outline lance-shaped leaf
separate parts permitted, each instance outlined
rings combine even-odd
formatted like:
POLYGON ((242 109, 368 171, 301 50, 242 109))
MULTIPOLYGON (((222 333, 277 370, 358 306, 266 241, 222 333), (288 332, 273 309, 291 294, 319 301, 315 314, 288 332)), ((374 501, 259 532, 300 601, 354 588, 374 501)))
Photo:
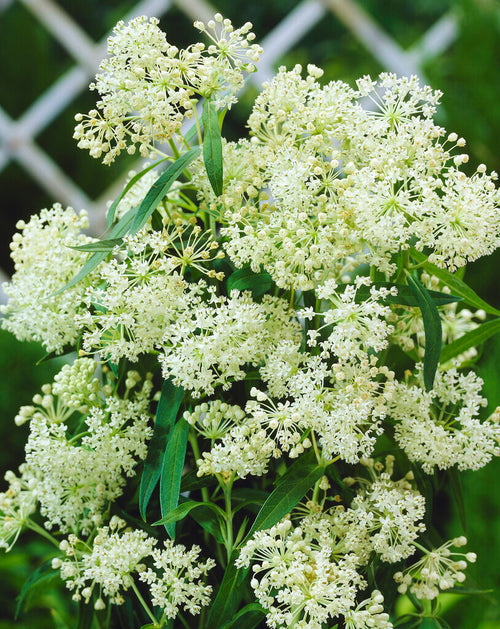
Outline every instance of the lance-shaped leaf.
POLYGON ((181 403, 184 395, 184 390, 173 385, 170 380, 165 380, 162 386, 161 394, 156 413, 153 435, 148 446, 148 451, 141 480, 139 494, 139 507, 142 518, 146 520, 146 510, 151 496, 157 483, 160 478, 164 453, 166 449, 168 436, 174 424, 181 403))
MULTIPOLYGON (((383 288, 389 289, 393 287, 397 288, 397 295, 388 295, 384 300, 384 302, 415 307, 419 306, 418 301, 413 291, 408 285, 388 282, 374 282, 373 285, 376 289, 383 288)), ((461 301, 462 297, 443 292, 426 289, 429 295, 436 306, 440 306, 455 302, 461 301)), ((364 301, 369 298, 371 286, 365 286, 361 285, 356 292, 356 302, 364 301)))
POLYGON ((17 620, 20 614, 23 612, 27 597, 30 591, 35 585, 59 575, 52 567, 52 560, 50 559, 42 564, 35 570, 32 573, 24 583, 19 594, 15 611, 15 619, 17 620))
MULTIPOLYGON (((164 454, 160 480, 160 502, 161 512, 163 519, 167 516, 178 506, 182 474, 186 452, 189 429, 189 424, 181 417, 169 435, 167 446, 164 454)), ((175 522, 165 524, 165 528, 172 540, 175 536, 175 522)))
POLYGON ((116 210, 120 202, 124 197, 139 180, 150 171, 165 161, 169 157, 166 157, 159 160, 148 166, 131 178, 120 195, 115 199, 109 208, 107 214, 107 223, 108 227, 111 226, 114 221, 116 210))
POLYGON ((432 389, 435 375, 440 358, 442 339, 442 329, 440 315, 427 289, 415 278, 407 274, 408 283, 417 301, 421 311, 424 325, 425 339, 424 369, 423 371, 425 387, 428 391, 432 389))
POLYGON ((161 201, 165 196, 172 185, 192 161, 200 154, 200 147, 196 147, 191 149, 170 165, 154 183, 147 193, 143 201, 141 202, 129 231, 133 235, 142 228, 161 201))
POLYGON ((214 601, 211 606, 206 625, 207 629, 219 629, 229 620, 233 617, 237 609, 243 594, 243 590, 242 586, 248 572, 249 568, 238 568, 234 565, 238 555, 238 551, 234 550, 228 561, 227 568, 214 601))
POLYGON ((273 281, 269 273, 265 272, 254 273, 250 267, 244 267, 233 272, 227 279, 227 291, 229 295, 232 290, 237 290, 242 291, 249 290, 254 297, 258 297, 269 291, 273 285, 273 281))
POLYGON ((437 277, 453 291, 453 293, 461 297, 466 304, 478 309, 482 309, 486 312, 500 317, 500 311, 489 304, 479 297, 472 288, 471 288, 455 275, 448 271, 440 268, 427 261, 427 257, 422 253, 411 247, 411 256, 427 270, 431 274, 437 277))
POLYGON ((106 240, 100 241, 101 249, 93 253, 92 255, 83 266, 76 276, 71 279, 64 287, 55 293, 56 295, 73 286, 83 279, 95 269, 109 254, 112 248, 108 249, 104 243, 119 239, 127 233, 130 224, 138 208, 131 208, 113 227, 110 231, 106 240))
POLYGON ((83 245, 69 247, 75 250, 87 252, 109 252, 113 250, 115 246, 120 246, 123 242, 123 238, 115 238, 113 239, 109 239, 101 240, 83 245))
POLYGON ((441 352, 440 361, 444 363, 471 348, 479 345, 483 343, 491 337, 500 332, 500 317, 482 324, 452 342, 444 347, 441 352))
POLYGON ((207 502, 188 501, 181 504, 152 525, 154 526, 171 524, 183 519, 185 517, 193 510, 203 507, 209 508, 221 517, 221 521, 225 523, 225 512, 219 507, 213 503, 207 502))
POLYGON ((303 471, 297 470, 296 474, 287 475, 286 480, 282 481, 270 495, 257 515, 251 528, 246 537, 247 540, 252 536, 254 532, 272 527, 291 511, 313 485, 324 473, 324 467, 317 466, 310 471, 305 476, 303 471))
POLYGON ((217 111, 212 102, 206 100, 203 105, 202 121, 204 128, 203 151, 203 157, 207 175, 213 190, 217 196, 221 195, 223 191, 223 162, 221 133, 217 111))

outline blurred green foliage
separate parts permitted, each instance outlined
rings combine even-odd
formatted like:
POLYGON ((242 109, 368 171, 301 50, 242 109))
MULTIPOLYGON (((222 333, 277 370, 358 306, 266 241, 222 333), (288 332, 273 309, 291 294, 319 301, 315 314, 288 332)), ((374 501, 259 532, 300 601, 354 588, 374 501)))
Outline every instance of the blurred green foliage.
MULTIPOLYGON (((439 123, 467 139, 471 170, 482 161, 491 169, 500 171, 500 152, 497 147, 500 130, 500 83, 498 79, 498 60, 500 56, 500 2, 496 0, 424 0, 396 2, 383 0, 357 0, 403 48, 410 48, 446 12, 453 11, 458 20, 459 36, 445 52, 427 61, 423 69, 429 84, 443 92, 439 123)), ((478 562, 468 569, 468 586, 480 589, 491 589, 495 592, 469 597, 447 595, 443 600, 447 620, 454 629, 500 629, 500 571, 497 564, 500 545, 500 459, 482 470, 463 474, 469 547, 478 553, 478 562)), ((0 105, 13 119, 19 118, 39 95, 73 66, 73 60, 21 2, 15 1, 1 14, 0 37, 11 62, 2 64, 0 76, 0 105)), ((24 615, 14 622, 15 598, 25 580, 36 567, 50 556, 51 548, 27 534, 21 543, 8 554, 0 554, 0 629, 47 629, 72 627, 74 610, 61 584, 56 580, 33 590, 24 615)), ((3 368, 0 383, 0 437, 2 441, 1 470, 15 469, 22 459, 27 427, 16 428, 12 421, 20 405, 29 403, 33 394, 61 367, 56 361, 34 366, 44 353, 36 344, 19 343, 6 333, 0 331, 0 364, 3 368)), ((325 80, 345 80, 349 82, 366 73, 375 75, 384 69, 333 15, 327 14, 280 62, 286 65, 314 63, 325 69, 325 80)), ((95 94, 86 92, 78 96, 35 140, 93 198, 97 198, 116 177, 131 166, 127 158, 107 169, 75 147, 71 136, 76 112, 92 108, 95 94)), ((0 266, 11 271, 7 246, 18 219, 26 217, 58 199, 50 199, 18 164, 12 163, 0 173, 4 210, 0 216, 0 232, 5 238, 0 249, 0 266)), ((59 4, 96 40, 102 38, 121 17, 135 5, 134 0, 59 0, 59 4)), ((244 3, 231 0, 213 0, 215 8, 238 24, 250 19, 259 40, 300 3, 296 0, 244 3)), ((480 295, 498 308, 500 303, 497 279, 499 253, 472 264, 466 278, 480 295)), ((500 338, 496 337, 485 349, 479 368, 492 411, 500 402, 500 338)), ((181 47, 197 37, 187 17, 174 5, 161 22, 170 40, 181 47)), ((242 136, 253 96, 250 92, 227 118, 224 129, 227 138, 242 136)), ((444 491, 441 526, 450 536, 464 533, 456 512, 449 512, 450 499, 444 491)))

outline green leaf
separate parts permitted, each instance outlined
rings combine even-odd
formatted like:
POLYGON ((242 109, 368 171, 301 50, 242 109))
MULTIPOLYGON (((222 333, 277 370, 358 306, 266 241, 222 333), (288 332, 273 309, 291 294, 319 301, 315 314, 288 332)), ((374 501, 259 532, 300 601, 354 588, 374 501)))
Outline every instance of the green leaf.
POLYGON ((204 128, 203 151, 203 157, 207 175, 213 190, 218 197, 223 193, 223 161, 221 132, 217 110, 211 101, 205 100, 203 106, 202 121, 204 128))
POLYGON ((272 527, 291 511, 294 507, 314 484, 324 473, 324 468, 317 466, 304 476, 304 469, 301 473, 299 469, 297 475, 288 475, 286 480, 281 482, 271 494, 263 505, 245 539, 249 539, 256 531, 272 527))
POLYGON ((89 252, 109 252, 116 246, 120 246, 123 242, 123 238, 115 238, 113 239, 109 239, 101 240, 83 245, 69 247, 72 249, 80 251, 89 252))
POLYGON ((165 525, 177 522, 185 517, 193 510, 202 507, 210 508, 217 514, 221 515, 224 521, 225 514, 223 510, 215 504, 208 502, 187 501, 187 502, 181 504, 161 519, 153 524, 153 526, 161 525, 165 525))
MULTIPOLYGON (((109 250, 94 252, 92 255, 83 266, 76 276, 75 276, 62 288, 55 293, 56 296, 76 284, 83 279, 90 273, 109 255, 109 250)), ((136 208, 131 208, 113 227, 109 232, 108 239, 112 240, 120 238, 126 234, 130 224, 137 210, 136 208)), ((101 244, 107 241, 103 240, 101 244)))
POLYGON ((129 232, 133 235, 142 228, 146 223, 148 219, 165 196, 173 183, 182 173, 186 168, 199 154, 201 149, 197 147, 191 149, 170 165, 155 182, 145 196, 138 209, 129 232))
POLYGON ((227 291, 229 295, 233 289, 241 291, 250 290, 253 296, 258 297, 269 291, 273 285, 273 281, 269 273, 265 272, 254 273, 250 267, 244 267, 233 272, 227 279, 227 291))
POLYGON ((210 509, 204 506, 201 506, 191 512, 190 516, 216 540, 220 544, 225 544, 224 539, 221 533, 220 522, 218 516, 210 509))
POLYGON ((153 435, 149 443, 147 455, 141 480, 139 492, 139 507, 142 519, 146 520, 146 510, 151 496, 156 486, 161 474, 163 456, 166 449, 168 436, 175 422, 176 417, 184 395, 184 390, 173 385, 169 379, 163 382, 161 394, 156 413, 153 435))
MULTIPOLYGON (((398 293, 396 296, 390 295, 385 298, 383 302, 415 307, 419 306, 418 300, 410 287, 404 284, 387 282, 374 282, 373 286, 378 289, 383 288, 389 289, 393 287, 397 288, 398 293)), ((462 297, 441 292, 426 289, 436 306, 441 306, 463 300, 462 297)), ((363 301, 367 299, 370 295, 370 290, 371 286, 360 286, 356 292, 356 302, 363 301)))
POLYGON ((466 517, 466 512, 462 486, 461 477, 457 469, 452 467, 448 472, 448 477, 450 482, 450 486, 456 503, 459 517, 462 527, 465 532, 467 528, 466 517))
POLYGON ((34 585, 53 577, 53 576, 57 574, 52 567, 52 559, 49 559, 40 565, 29 577, 24 583, 18 596, 17 601, 14 618, 17 620, 20 614, 23 612, 27 596, 29 592, 34 585))
POLYGON ((222 629, 254 629, 261 623, 265 616, 265 612, 259 604, 255 603, 251 603, 242 608, 232 619, 223 625, 222 629))
POLYGON ((478 309, 482 309, 486 312, 493 315, 500 316, 500 311, 487 303, 482 299, 466 284, 455 274, 440 268, 427 261, 427 257, 422 253, 411 247, 411 256, 419 263, 423 264, 423 267, 431 274, 436 276, 444 283, 451 288, 454 293, 462 298, 464 302, 468 305, 478 309))
POLYGON ((432 389, 435 375, 440 358, 442 339, 442 329, 440 316, 436 306, 429 294, 429 292, 419 281, 408 273, 407 277, 409 285, 418 302, 423 318, 425 337, 425 343, 424 366, 423 372, 424 378, 424 383, 427 391, 432 389))
POLYGON ((150 171, 160 164, 165 161, 169 157, 166 157, 159 160, 148 166, 138 173, 129 181, 120 195, 113 202, 109 208, 107 214, 107 223, 108 227, 113 223, 117 207, 123 198, 140 179, 150 171))
MULTIPOLYGON (((290 478, 294 479, 300 476, 304 476, 311 471, 317 466, 317 458, 313 448, 309 448, 288 467, 282 476, 277 476, 274 481, 274 486, 277 487, 290 478)), ((333 465, 329 469, 335 469, 333 465)))
POLYGON ((226 570, 215 599, 211 606, 206 625, 207 629, 220 629, 224 624, 232 618, 235 613, 243 594, 243 584, 249 570, 249 568, 237 568, 234 564, 240 551, 235 550, 230 556, 226 570))
POLYGON ((483 343, 491 337, 500 332, 500 317, 482 324, 445 346, 441 351, 440 362, 444 363, 471 348, 483 343))
MULTIPOLYGON (((160 504, 162 517, 165 517, 178 506, 182 474, 186 452, 189 429, 189 424, 181 417, 174 427, 168 440, 167 447, 164 454, 160 480, 160 504)), ((172 540, 175 536, 175 522, 169 524, 165 524, 165 528, 172 540)))

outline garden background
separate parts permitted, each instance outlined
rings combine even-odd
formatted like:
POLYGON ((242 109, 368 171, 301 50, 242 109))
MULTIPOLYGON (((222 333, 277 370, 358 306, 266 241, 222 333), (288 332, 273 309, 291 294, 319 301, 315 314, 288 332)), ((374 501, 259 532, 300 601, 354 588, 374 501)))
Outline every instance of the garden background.
MULTIPOLYGON (((496 0, 315 0, 215 0, 210 4, 204 0, 104 0, 0 0, 0 45, 2 65, 0 76, 0 183, 2 206, 0 217, 0 268, 5 280, 12 271, 8 246, 17 221, 57 201, 77 209, 88 208, 97 235, 108 200, 113 198, 130 169, 137 168, 137 161, 127 155, 107 169, 76 148, 72 135, 75 114, 92 108, 95 96, 86 90, 104 53, 106 37, 116 21, 140 14, 158 15, 170 41, 182 48, 198 36, 191 23, 195 19, 209 19, 217 10, 238 25, 250 19, 265 51, 261 67, 236 110, 227 116, 223 132, 231 140, 241 135, 256 86, 271 76, 278 66, 313 63, 325 68, 324 80, 354 81, 359 76, 388 70, 403 74, 417 73, 426 83, 444 92, 437 122, 467 139, 470 172, 481 162, 500 172, 500 74, 500 3, 496 0)), ((477 472, 462 474, 469 548, 478 553, 478 561, 467 570, 469 587, 494 591, 464 599, 450 593, 441 597, 447 607, 445 616, 453 629, 500 629, 500 460, 477 472)), ((14 622, 15 598, 27 577, 48 555, 50 548, 27 533, 10 553, 0 555, 0 629, 74 629, 71 605, 57 576, 33 590, 26 614, 14 622)), ((28 427, 15 428, 13 419, 17 411, 61 366, 55 360, 34 366, 44 353, 40 346, 17 343, 10 335, 0 330, 0 444, 0 470, 16 469, 22 458, 28 427)), ((469 266, 466 278, 482 297, 499 309, 498 272, 499 252, 469 266)), ((490 412, 500 403, 500 337, 496 337, 485 349, 479 364, 490 412)), ((439 515, 443 537, 464 533, 461 519, 449 498, 449 488, 443 486, 433 507, 439 515)))

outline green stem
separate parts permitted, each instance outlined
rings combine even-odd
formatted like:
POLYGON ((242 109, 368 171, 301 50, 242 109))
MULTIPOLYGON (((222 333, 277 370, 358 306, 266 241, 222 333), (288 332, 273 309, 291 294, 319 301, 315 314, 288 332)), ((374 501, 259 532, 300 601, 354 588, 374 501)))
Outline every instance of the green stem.
POLYGON ((30 529, 39 534, 56 546, 59 550, 59 544, 58 540, 53 537, 53 536, 40 526, 30 519, 26 520, 26 527, 30 529))
POLYGON ((132 586, 131 584, 132 589, 149 617, 152 621, 152 623, 157 627, 161 627, 158 623, 158 621, 151 611, 149 607, 146 602, 145 602, 136 585, 134 581, 132 579, 132 586))
POLYGON ((316 504, 318 504, 318 499, 320 487, 320 485, 322 478, 320 477, 315 483, 313 492, 312 501, 316 504))
POLYGON ((409 250, 401 251, 401 265, 399 268, 398 274, 396 278, 396 283, 399 283, 405 279, 405 274, 408 268, 410 259, 410 254, 409 250))
MULTIPOLYGON (((201 457, 200 452, 198 444, 197 438, 193 431, 190 431, 188 438, 190 444, 195 458, 195 464, 201 457)), ((202 487, 201 490, 202 498, 203 502, 209 502, 210 500, 208 489, 207 487, 202 487)))
POLYGON ((232 515, 231 494, 232 487, 234 480, 234 472, 227 483, 218 479, 223 491, 225 503, 225 511, 226 529, 224 538, 228 562, 230 558, 233 550, 233 532, 232 521, 233 513, 232 515))
POLYGON ((174 158, 177 159, 181 156, 177 147, 171 138, 168 141, 173 154, 174 158))

